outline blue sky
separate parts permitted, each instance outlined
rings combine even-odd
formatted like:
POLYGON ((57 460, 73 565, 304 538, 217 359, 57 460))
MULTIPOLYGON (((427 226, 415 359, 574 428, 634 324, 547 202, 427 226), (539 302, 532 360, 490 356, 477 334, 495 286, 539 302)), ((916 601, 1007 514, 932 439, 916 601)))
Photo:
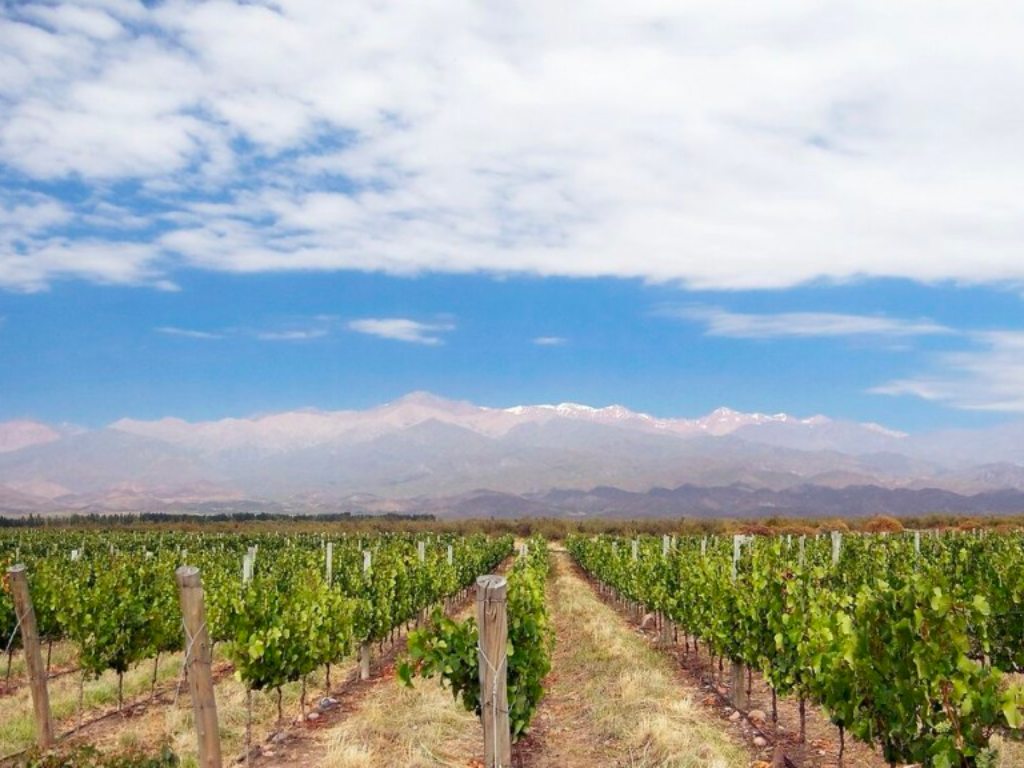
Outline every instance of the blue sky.
POLYGON ((694 416, 719 407, 872 420, 909 431, 1018 418, 1024 410, 1024 147, 1018 127, 1024 122, 1024 9, 857 1, 840 10, 789 0, 756 9, 719 0, 614 5, 586 1, 561 10, 539 1, 504 4, 209 3, 85 0, 4 5, 0 16, 0 419, 27 417, 97 426, 123 416, 203 419, 304 407, 364 407, 419 389, 490 405, 572 400, 597 405, 615 402, 660 415, 694 416))
POLYGON ((313 406, 326 409, 370 406, 419 388, 492 406, 570 400, 596 404, 617 402, 662 415, 698 415, 722 404, 745 410, 823 413, 912 429, 998 421, 1008 414, 963 410, 917 397, 874 394, 870 389, 932 369, 943 371, 942 355, 979 346, 965 333, 1012 325, 1021 299, 1014 293, 989 289, 923 287, 902 281, 794 289, 781 292, 694 292, 632 280, 425 275, 414 279, 352 273, 239 276, 195 272, 179 275, 180 292, 62 282, 44 293, 2 295, 4 325, 0 337, 0 389, 4 394, 1 418, 26 417, 100 425, 125 415, 146 419, 168 415, 204 419, 313 406), (958 332, 902 336, 892 332, 787 338, 773 325, 761 337, 749 338, 767 319, 825 312, 833 316, 891 320, 896 309, 926 330, 935 324, 958 332), (355 331, 349 324, 369 317, 406 318, 427 327, 425 342, 355 331), (711 311, 718 318, 745 318, 745 325, 727 335, 713 335, 707 317, 711 311))

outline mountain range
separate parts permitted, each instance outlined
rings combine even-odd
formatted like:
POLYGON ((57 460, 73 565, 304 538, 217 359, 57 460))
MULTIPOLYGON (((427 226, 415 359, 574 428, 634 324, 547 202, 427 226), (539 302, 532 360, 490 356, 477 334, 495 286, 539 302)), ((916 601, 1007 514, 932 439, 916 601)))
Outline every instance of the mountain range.
POLYGON ((290 511, 397 511, 474 516, 535 514, 610 515, 896 514, 941 511, 980 513, 1024 511, 1024 423, 911 435, 876 424, 782 414, 741 413, 723 407, 697 419, 660 418, 615 405, 599 408, 571 403, 490 408, 419 392, 362 412, 305 410, 202 422, 168 418, 150 421, 123 419, 96 430, 24 420, 0 423, 0 512, 251 509, 256 507, 290 511))

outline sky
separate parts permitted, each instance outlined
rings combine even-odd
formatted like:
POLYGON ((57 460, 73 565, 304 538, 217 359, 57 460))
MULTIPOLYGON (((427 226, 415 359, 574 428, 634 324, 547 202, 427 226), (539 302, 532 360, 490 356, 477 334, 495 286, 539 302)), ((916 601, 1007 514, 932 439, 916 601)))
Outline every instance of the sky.
POLYGON ((869 420, 910 431, 1020 419, 1024 404, 1024 5, 1008 2, 856 1, 840 5, 796 0, 757 5, 716 0, 558 3, 441 1, 371 3, 83 0, 0 4, 0 419, 27 418, 99 426, 121 417, 206 419, 300 408, 367 407, 417 389, 494 406, 541 402, 619 403, 662 416, 698 416, 716 407, 869 420))

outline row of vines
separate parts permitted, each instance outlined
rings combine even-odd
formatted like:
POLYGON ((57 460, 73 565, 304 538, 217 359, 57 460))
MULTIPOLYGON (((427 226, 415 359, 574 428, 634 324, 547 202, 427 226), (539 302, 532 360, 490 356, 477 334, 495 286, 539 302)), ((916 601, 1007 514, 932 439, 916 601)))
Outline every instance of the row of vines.
MULTIPOLYGON (((207 628, 246 685, 255 690, 279 687, 348 656, 357 646, 380 641, 422 611, 469 586, 477 576, 492 569, 512 552, 512 537, 383 535, 327 539, 317 536, 151 533, 93 534, 28 531, 0 535, 0 570, 18 561, 28 565, 31 593, 42 638, 73 642, 83 675, 95 677, 110 669, 121 675, 136 663, 182 647, 182 629, 174 569, 185 564, 199 567, 206 596, 207 628)), ((0 635, 12 650, 18 641, 17 620, 9 591, 0 589, 0 635)))
MULTIPOLYGON (((507 683, 510 727, 513 742, 526 733, 543 693, 542 681, 550 670, 554 636, 547 608, 545 589, 550 566, 547 542, 539 535, 527 540, 507 577, 507 610, 508 622, 507 661, 507 683)), ((439 677, 443 686, 448 687, 467 710, 482 716, 482 699, 480 687, 479 628, 474 617, 460 621, 449 618, 436 609, 429 626, 410 634, 408 641, 409 658, 399 668, 399 676, 410 687, 415 677, 439 677)))
POLYGON ((1003 676, 1024 666, 1024 537, 951 533, 921 538, 920 534, 832 537, 630 539, 569 537, 567 549, 586 571, 625 598, 661 613, 687 635, 685 642, 702 643, 712 655, 759 670, 775 692, 819 703, 842 731, 881 748, 889 763, 919 763, 936 768, 985 766, 991 762, 990 736, 996 731, 1021 727, 1024 692, 1003 676))

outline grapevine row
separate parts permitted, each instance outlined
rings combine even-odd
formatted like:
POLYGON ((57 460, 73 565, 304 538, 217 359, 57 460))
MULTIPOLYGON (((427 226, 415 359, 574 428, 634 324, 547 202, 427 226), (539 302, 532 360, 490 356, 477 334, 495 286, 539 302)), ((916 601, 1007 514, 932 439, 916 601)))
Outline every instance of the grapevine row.
MULTIPOLYGON (((547 609, 545 590, 550 564, 547 543, 541 536, 534 536, 527 541, 507 576, 508 641, 507 646, 507 684, 511 735, 514 742, 526 732, 543 694, 543 680, 550 670, 554 637, 547 609)), ((409 659, 398 668, 401 679, 410 687, 414 677, 440 677, 442 685, 450 688, 455 698, 460 699, 467 710, 482 715, 478 652, 479 632, 475 617, 458 622, 435 610, 430 626, 410 634, 408 641, 409 659)))
POLYGON ((928 538, 870 536, 798 540, 781 538, 641 540, 571 537, 566 546, 581 567, 625 597, 661 613, 716 656, 759 670, 775 692, 819 702, 840 729, 881 748, 888 762, 917 762, 937 768, 980 766, 991 760, 989 737, 996 729, 1021 727, 1024 691, 1006 682, 991 661, 1015 665, 1020 658, 1022 635, 1009 636, 1020 617, 1015 611, 1021 592, 1020 539, 1014 552, 1007 540, 969 535, 928 538), (986 582, 996 570, 1002 578, 986 582))
MULTIPOLYGON (((344 537, 329 543, 320 536, 251 536, 172 534, 72 535, 68 541, 34 531, 0 538, 0 566, 26 561, 41 636, 68 639, 76 646, 83 674, 96 677, 109 668, 122 675, 133 664, 166 651, 181 650, 182 637, 174 568, 186 563, 200 567, 206 593, 208 629, 250 689, 275 688, 347 656, 356 645, 378 641, 423 610, 471 584, 477 575, 489 571, 511 552, 512 538, 435 536, 429 541, 411 536, 344 537), (254 555, 250 578, 242 578, 242 558, 254 555)), ((0 635, 17 639, 16 620, 9 594, 0 590, 0 635)))

